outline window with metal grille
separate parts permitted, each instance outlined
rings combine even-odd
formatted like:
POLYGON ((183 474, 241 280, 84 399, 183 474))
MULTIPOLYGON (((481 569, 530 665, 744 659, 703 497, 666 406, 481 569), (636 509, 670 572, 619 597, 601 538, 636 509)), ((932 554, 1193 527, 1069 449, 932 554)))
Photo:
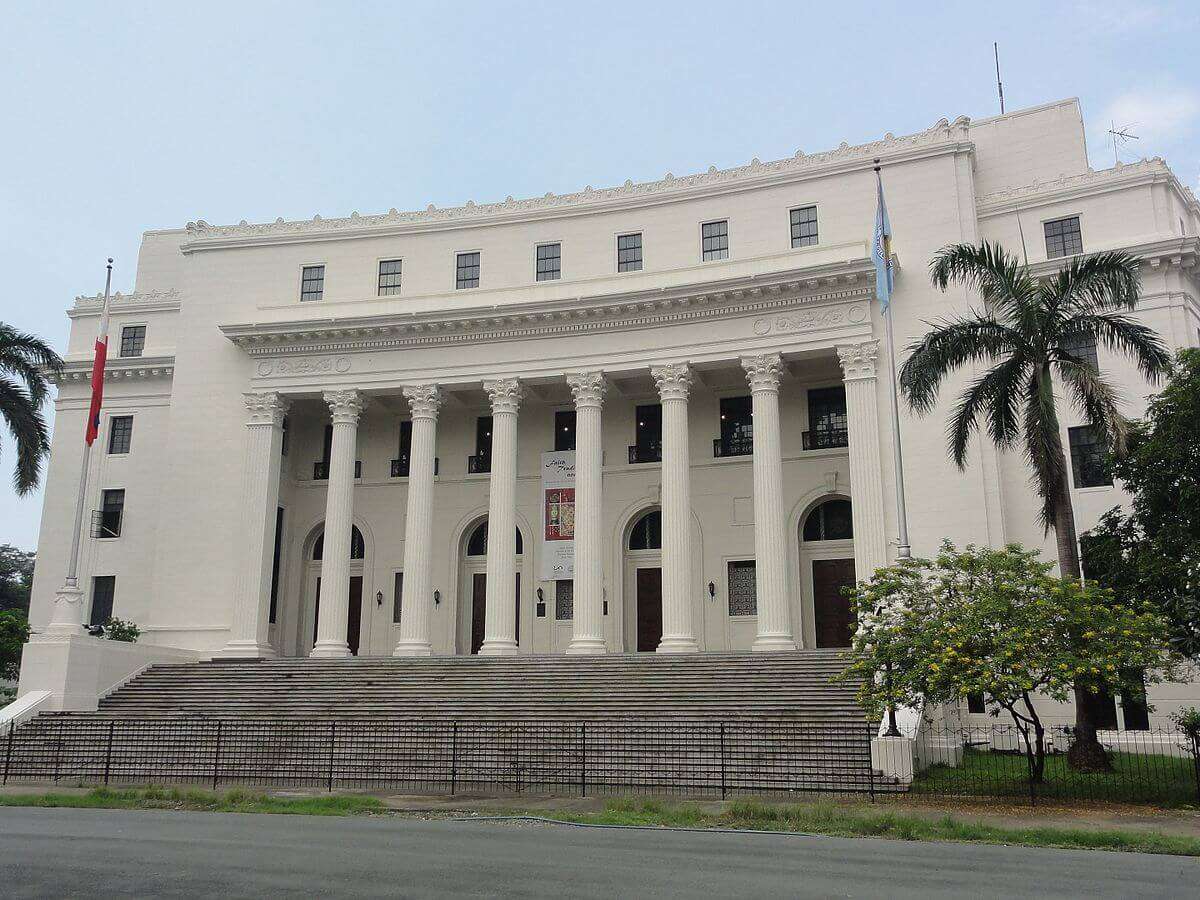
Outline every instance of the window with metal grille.
POLYGON ((1044 222, 1044 229, 1047 257, 1056 258, 1083 253, 1079 216, 1044 222))
POLYGON ((120 349, 119 353, 120 357, 139 357, 143 355, 146 333, 146 326, 142 325, 124 326, 121 331, 120 349))
POLYGON ((662 461, 662 408, 660 404, 637 405, 635 412, 635 444, 629 447, 629 460, 631 464, 662 461))
POLYGON ((1106 449, 1102 442, 1098 440, 1093 429, 1089 426, 1081 426, 1068 429, 1073 479, 1076 488, 1112 486, 1112 478, 1108 468, 1106 449))
POLYGON ((110 429, 108 447, 108 453, 113 455, 128 454, 131 448, 131 441, 133 426, 133 416, 113 416, 110 420, 110 429))
POLYGON ((303 266, 300 299, 302 301, 318 301, 322 299, 325 270, 325 265, 303 266))
POLYGON ((393 608, 393 623, 398 625, 401 621, 403 589, 403 571, 395 572, 394 583, 393 608))
POLYGON ((554 442, 554 450, 559 451, 571 451, 576 449, 576 414, 574 410, 555 411, 555 418, 554 429, 555 433, 554 442))
POLYGON ((753 454, 753 435, 752 398, 748 396, 721 398, 720 403, 720 425, 721 437, 714 442, 714 456, 721 457, 748 455, 753 454))
POLYGON ((724 259, 728 258, 728 223, 726 219, 702 224, 702 260, 706 261, 724 259))
POLYGON ((89 625, 94 627, 105 625, 112 617, 115 593, 115 576, 107 575, 105 576, 94 576, 92 580, 92 598, 89 616, 89 625))
POLYGON ((1083 334, 1065 336, 1059 343, 1059 348, 1094 369, 1098 371, 1097 343, 1094 335, 1083 334))
POLYGON ((377 288, 378 296, 385 296, 398 295, 401 291, 402 261, 401 259, 379 261, 377 288))
POLYGON ((124 489, 109 489, 102 491, 101 509, 93 513, 92 534, 93 538, 115 538, 120 536, 122 528, 123 510, 125 493, 124 489))
POLYGON ((790 210, 790 228, 791 244, 793 248, 816 245, 818 241, 817 209, 815 205, 790 210))
POLYGON ((536 252, 536 281, 558 280, 561 276, 561 243, 556 243, 537 245, 536 252))
POLYGON ((456 254, 456 289, 465 289, 478 287, 480 282, 480 252, 469 252, 456 254))
POLYGON ((757 614, 756 595, 756 562, 752 560, 730 561, 727 566, 728 608, 730 616, 748 616, 757 614))
POLYGON ((558 621, 573 620, 573 580, 556 580, 555 585, 555 619, 558 621))
POLYGON ((617 267, 619 272, 630 271, 640 271, 643 267, 642 233, 631 233, 617 236, 617 267))
POLYGON ((808 450, 826 449, 844 447, 848 445, 848 423, 844 385, 828 388, 814 389, 807 391, 809 431, 803 433, 803 449, 808 450))

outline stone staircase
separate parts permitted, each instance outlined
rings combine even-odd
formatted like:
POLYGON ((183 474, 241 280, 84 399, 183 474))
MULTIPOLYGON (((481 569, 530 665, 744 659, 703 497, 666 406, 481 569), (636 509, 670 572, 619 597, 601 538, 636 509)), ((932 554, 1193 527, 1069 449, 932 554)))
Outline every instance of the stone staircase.
POLYGON ((898 790, 870 768, 869 727, 854 699, 856 684, 830 681, 846 664, 837 650, 766 654, 560 656, 314 659, 223 661, 153 666, 104 699, 97 712, 44 714, 17 728, 2 747, 5 777, 99 781, 197 781, 224 784, 318 785, 330 788, 400 787, 412 791, 509 790, 563 793, 639 790, 703 794, 898 790))

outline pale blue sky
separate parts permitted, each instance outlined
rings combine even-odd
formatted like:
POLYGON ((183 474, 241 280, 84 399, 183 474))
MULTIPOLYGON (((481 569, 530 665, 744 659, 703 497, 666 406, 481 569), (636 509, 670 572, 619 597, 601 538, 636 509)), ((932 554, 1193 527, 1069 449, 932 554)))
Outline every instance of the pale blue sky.
MULTIPOLYGON (((0 319, 65 345, 66 307, 75 295, 103 289, 103 257, 115 256, 114 288, 131 291, 141 231, 202 218, 212 223, 331 216, 537 195, 735 165, 923 129, 941 117, 997 113, 991 41, 999 40, 1008 109, 1071 96, 1081 97, 1094 164, 1112 164, 1104 133, 1111 117, 1143 136, 1124 156, 1163 155, 1194 190, 1200 170, 1200 19, 1193 3, 1125 2, 886 4, 780 2, 499 3, 109 2, 91 4, 4 2, 0 56, 0 256, 5 272, 0 319)), ((17 501, 8 485, 14 448, 7 432, 0 434, 0 541, 35 547, 41 496, 17 501)))

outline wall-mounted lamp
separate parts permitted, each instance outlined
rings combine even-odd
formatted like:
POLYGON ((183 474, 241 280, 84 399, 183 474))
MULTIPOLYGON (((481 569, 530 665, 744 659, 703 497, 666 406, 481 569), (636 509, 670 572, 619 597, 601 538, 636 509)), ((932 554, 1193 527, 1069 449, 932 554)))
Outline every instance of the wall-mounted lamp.
POLYGON ((378 606, 382 606, 383 600, 383 596, 382 591, 377 591, 375 598, 378 606))
POLYGON ((537 602, 535 606, 535 615, 539 618, 544 618, 546 615, 546 606, 543 589, 540 586, 536 591, 537 602))
POLYGON ((536 591, 536 594, 538 601, 544 600, 544 595, 543 588, 539 587, 536 591))
POLYGON ((710 581, 707 586, 710 599, 715 599, 715 594, 716 588, 714 582, 710 581))
POLYGON ((433 596, 434 602, 436 606, 440 604, 440 590, 434 590, 433 596))

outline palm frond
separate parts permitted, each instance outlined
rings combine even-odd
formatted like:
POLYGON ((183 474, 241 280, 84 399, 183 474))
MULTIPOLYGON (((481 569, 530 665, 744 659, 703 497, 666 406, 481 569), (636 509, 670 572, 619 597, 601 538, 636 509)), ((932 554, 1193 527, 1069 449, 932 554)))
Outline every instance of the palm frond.
POLYGON ((942 320, 929 324, 932 329, 923 340, 908 347, 909 354, 900 371, 900 386, 911 408, 922 414, 929 412, 935 404, 938 390, 943 379, 954 370, 971 361, 990 363, 1017 350, 1022 342, 1019 334, 991 317, 976 316, 942 320))
POLYGON ((1126 315, 1114 313, 1080 313, 1072 316, 1061 324, 1063 331, 1069 334, 1085 334, 1094 337, 1099 344, 1113 351, 1125 354, 1133 358, 1141 374, 1151 383, 1155 383, 1170 369, 1171 357, 1164 343, 1152 328, 1126 315))
POLYGON ((1054 499, 1061 490, 1066 478, 1065 464, 1049 369, 1047 367, 1041 370, 1035 369, 1028 378, 1023 426, 1027 459, 1034 470, 1033 485, 1042 500, 1041 522, 1047 530, 1055 525, 1054 499))
POLYGON ((1108 449, 1119 455, 1124 455, 1130 426, 1128 421, 1119 409, 1119 397, 1117 389, 1088 364, 1080 361, 1064 359, 1057 362, 1055 367, 1071 395, 1073 402, 1088 422, 1094 433, 1108 449))
POLYGON ((13 477, 14 489, 20 497, 35 489, 39 481, 41 462, 49 451, 49 432, 39 406, 31 401, 30 395, 11 379, 0 377, 0 413, 17 444, 17 462, 13 477))
POLYGON ((1007 310, 1023 303, 1034 293, 1036 286, 1026 267, 1014 256, 1010 255, 997 243, 984 242, 977 246, 963 243, 946 246, 935 254, 930 265, 931 280, 935 287, 944 291, 951 282, 962 284, 979 293, 989 305, 999 310, 1007 310))
POLYGON ((1038 292, 1048 299, 1052 298, 1066 310, 1089 313, 1094 313, 1121 308, 1132 309, 1137 301, 1140 288, 1139 262, 1124 252, 1104 252, 1073 258, 1065 267, 1039 286, 1038 292))
POLYGON ((1020 433, 1018 418, 1021 392, 1029 364, 1023 354, 1018 353, 998 365, 973 383, 960 399, 952 415, 947 431, 948 441, 952 457, 960 469, 965 468, 969 439, 981 415, 986 417, 989 433, 994 443, 1003 448, 1011 446, 1020 433))

